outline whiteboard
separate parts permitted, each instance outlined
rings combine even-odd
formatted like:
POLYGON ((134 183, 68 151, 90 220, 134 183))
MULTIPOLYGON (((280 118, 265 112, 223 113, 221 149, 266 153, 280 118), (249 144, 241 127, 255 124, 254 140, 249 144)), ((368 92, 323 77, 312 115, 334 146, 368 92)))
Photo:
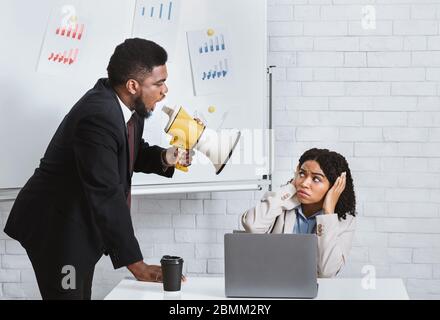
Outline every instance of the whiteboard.
MULTIPOLYGON (((266 63, 267 59, 266 0, 176 0, 172 1, 158 0, 73 0, 68 2, 55 0, 21 2, 14 0, 3 0, 1 25, 2 35, 0 62, 1 109, 0 126, 0 189, 21 188, 33 173, 49 142, 63 118, 86 91, 93 87, 98 78, 106 77, 106 67, 115 47, 127 38, 137 36, 153 40, 161 44, 169 51, 168 80, 169 93, 165 101, 168 106, 183 106, 191 115, 200 117, 208 127, 216 130, 234 128, 242 131, 240 142, 222 173, 217 176, 213 167, 204 155, 196 153, 188 174, 177 170, 172 180, 155 175, 134 174, 133 186, 175 185, 184 187, 196 183, 222 184, 259 181, 269 173, 268 134, 266 129, 267 97, 266 63), (199 80, 193 72, 197 60, 190 54, 198 40, 204 47, 203 34, 210 30, 225 37, 228 50, 228 81, 207 89, 196 85, 199 80), (49 65, 47 53, 54 41, 62 41, 54 38, 54 18, 67 15, 59 11, 67 5, 73 7, 79 20, 85 26, 78 57, 69 69, 63 63, 49 65), (167 25, 157 20, 160 7, 164 17, 171 17, 172 11, 174 20, 167 25)), ((162 105, 158 104, 152 117, 145 121, 144 139, 152 145, 169 146, 170 137, 165 134, 164 129, 168 118, 161 110, 162 105)))

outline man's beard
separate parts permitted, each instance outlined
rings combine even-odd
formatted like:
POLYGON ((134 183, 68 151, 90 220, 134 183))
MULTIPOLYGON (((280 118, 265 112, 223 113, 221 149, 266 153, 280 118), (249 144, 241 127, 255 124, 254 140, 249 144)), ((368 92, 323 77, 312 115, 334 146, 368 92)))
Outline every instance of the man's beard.
POLYGON ((138 115, 139 116, 145 120, 151 117, 153 112, 151 111, 146 110, 145 104, 144 104, 140 98, 137 98, 135 101, 135 110, 138 115))

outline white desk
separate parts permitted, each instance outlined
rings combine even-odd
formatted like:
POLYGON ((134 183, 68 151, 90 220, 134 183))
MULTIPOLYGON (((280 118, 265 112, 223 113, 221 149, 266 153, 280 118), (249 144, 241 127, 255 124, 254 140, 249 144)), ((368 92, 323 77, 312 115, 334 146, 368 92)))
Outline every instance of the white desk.
MULTIPOLYGON (((227 299, 224 294, 224 277, 195 277, 193 278, 187 278, 187 282, 182 284, 182 289, 180 293, 164 293, 162 283, 149 283, 126 279, 122 280, 105 298, 105 300, 222 300, 227 299)), ((366 290, 362 288, 361 279, 353 279, 337 278, 335 279, 318 279, 319 287, 317 299, 328 300, 408 300, 409 298, 402 280, 400 279, 376 279, 375 289, 366 290)))

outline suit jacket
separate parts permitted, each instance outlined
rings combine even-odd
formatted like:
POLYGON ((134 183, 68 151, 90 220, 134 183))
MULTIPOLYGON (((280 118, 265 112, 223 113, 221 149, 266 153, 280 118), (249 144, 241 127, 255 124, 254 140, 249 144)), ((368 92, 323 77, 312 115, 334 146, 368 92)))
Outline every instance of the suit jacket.
MULTIPOLYGON (((139 261, 143 259, 133 228, 127 198, 131 184, 131 175, 129 169, 129 151, 125 121, 115 92, 111 87, 107 79, 100 79, 95 86, 82 97, 65 117, 51 140, 38 168, 19 193, 13 206, 5 228, 5 233, 17 240, 28 250, 38 251, 42 259, 46 259, 60 265, 73 264, 79 267, 93 267, 104 253, 109 254, 115 269, 139 261)), ((174 167, 164 172, 161 159, 161 153, 164 149, 157 146, 151 146, 142 139, 144 120, 137 116, 135 139, 135 172, 154 173, 168 177, 174 175, 174 167)))
MULTIPOLYGON (((295 187, 290 183, 281 188, 278 192, 266 192, 259 203, 254 207, 245 212, 242 216, 242 224, 246 232, 255 233, 292 233, 294 228, 297 212, 293 209, 300 204, 295 195, 296 191, 295 187)), ((351 247, 355 229, 355 217, 351 215, 347 215, 346 220, 339 220, 337 214, 326 214, 316 216, 316 232, 318 239, 318 277, 335 277, 345 264, 348 255, 351 247)))

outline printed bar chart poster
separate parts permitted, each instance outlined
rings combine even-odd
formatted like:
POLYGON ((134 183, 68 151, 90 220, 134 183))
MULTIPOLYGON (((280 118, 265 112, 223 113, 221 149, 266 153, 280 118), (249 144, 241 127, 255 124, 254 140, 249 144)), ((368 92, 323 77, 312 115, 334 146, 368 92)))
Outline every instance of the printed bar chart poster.
POLYGON ((231 60, 231 49, 228 42, 229 38, 226 31, 220 28, 216 29, 210 28, 211 29, 187 32, 187 38, 191 62, 194 88, 195 95, 205 95, 226 92, 232 84, 233 70, 231 60))
POLYGON ((84 53, 85 43, 85 39, 87 36, 87 30, 89 26, 78 14, 75 7, 71 5, 63 5, 54 9, 50 17, 45 35, 37 68, 37 72, 55 75, 71 71, 80 63, 84 53))
POLYGON ((172 61, 176 49, 179 26, 181 0, 137 0, 135 11, 132 36, 152 40, 165 48, 169 56, 169 61, 172 61))

